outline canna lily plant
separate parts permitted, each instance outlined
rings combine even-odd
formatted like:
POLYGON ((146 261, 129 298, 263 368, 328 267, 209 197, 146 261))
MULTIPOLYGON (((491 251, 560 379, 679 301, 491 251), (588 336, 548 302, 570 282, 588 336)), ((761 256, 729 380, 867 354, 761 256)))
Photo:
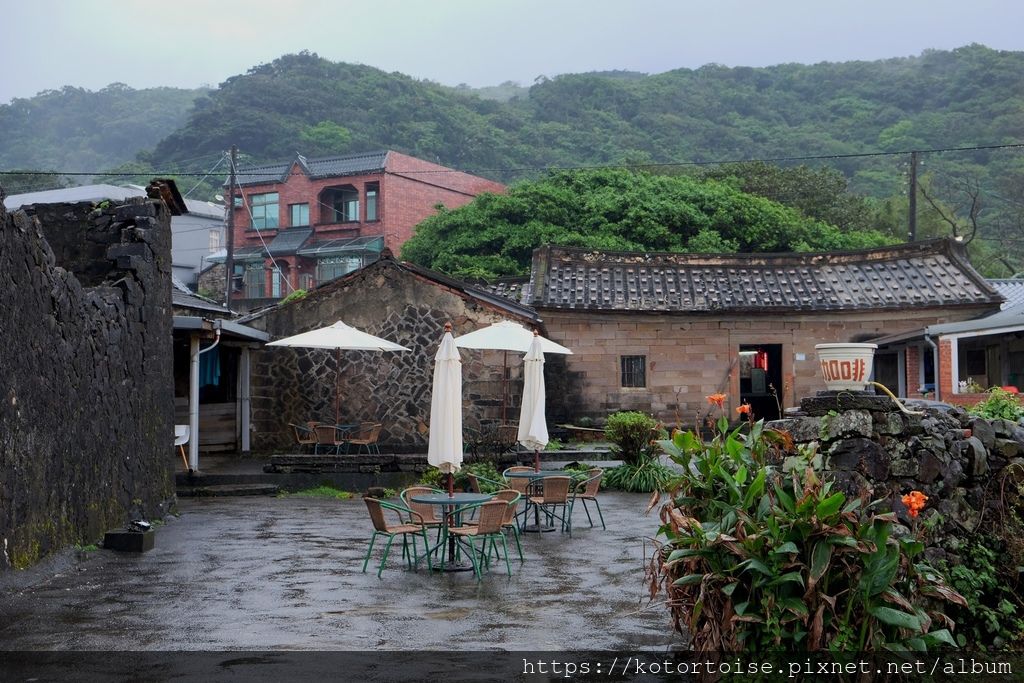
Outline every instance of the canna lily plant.
MULTIPOLYGON (((753 648, 792 651, 867 651, 883 649, 925 650, 939 646, 955 646, 952 620, 935 607, 946 601, 965 606, 964 598, 946 585, 941 574, 923 561, 924 543, 910 536, 894 534, 896 515, 877 511, 878 504, 849 498, 820 477, 811 465, 815 448, 801 450, 796 467, 785 473, 771 464, 793 449, 788 434, 765 429, 762 421, 744 423, 731 431, 724 415, 714 425, 714 437, 705 443, 695 431, 678 431, 658 444, 683 469, 674 490, 660 508, 662 545, 652 558, 648 573, 652 599, 665 590, 676 629, 690 635, 692 647, 699 652, 730 651, 753 648)), ((650 510, 661 500, 655 495, 650 510)))

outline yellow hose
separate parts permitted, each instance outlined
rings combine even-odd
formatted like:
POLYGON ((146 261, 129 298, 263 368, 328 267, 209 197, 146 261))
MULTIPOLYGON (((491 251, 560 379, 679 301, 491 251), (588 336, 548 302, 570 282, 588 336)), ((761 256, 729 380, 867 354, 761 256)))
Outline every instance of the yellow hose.
POLYGON ((882 389, 893 401, 900 411, 908 415, 925 415, 925 412, 913 411, 908 410, 894 394, 884 385, 878 382, 871 381, 869 384, 882 389))

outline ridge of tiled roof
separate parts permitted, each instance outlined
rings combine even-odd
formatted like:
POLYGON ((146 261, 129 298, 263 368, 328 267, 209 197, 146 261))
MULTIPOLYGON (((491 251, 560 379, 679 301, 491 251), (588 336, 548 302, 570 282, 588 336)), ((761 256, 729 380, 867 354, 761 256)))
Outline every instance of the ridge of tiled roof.
POLYGON ((930 241, 853 251, 769 254, 719 254, 602 252, 577 248, 543 247, 534 251, 529 298, 523 302, 538 308, 645 312, 744 313, 790 311, 801 312, 894 309, 927 306, 997 305, 1004 299, 969 263, 963 245, 950 239, 930 241))
POLYGON ((363 174, 384 171, 388 150, 376 151, 309 159, 299 155, 287 162, 239 167, 237 173, 236 184, 242 186, 280 182, 284 183, 294 164, 298 163, 311 178, 324 178, 363 174))

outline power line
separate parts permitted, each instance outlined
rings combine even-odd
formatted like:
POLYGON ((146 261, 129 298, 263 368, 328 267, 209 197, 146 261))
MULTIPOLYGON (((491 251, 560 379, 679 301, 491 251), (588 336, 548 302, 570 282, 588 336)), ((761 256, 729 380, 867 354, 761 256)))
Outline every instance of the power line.
MULTIPOLYGON (((640 163, 636 164, 611 164, 560 166, 528 166, 501 168, 468 169, 464 170, 452 169, 412 170, 390 169, 390 173, 408 175, 466 173, 518 173, 533 171, 593 170, 610 169, 643 169, 752 163, 773 163, 899 156, 913 153, 926 154, 1024 148, 1024 142, 993 145, 983 145, 909 150, 773 157, 640 163)), ((202 172, 138 171, 120 173, 105 171, 40 171, 21 169, 0 171, 0 175, 81 176, 104 175, 108 176, 173 175, 184 177, 206 175, 202 172)), ((236 176, 267 176, 267 171, 240 171, 236 170, 236 176)), ((282 175, 286 177, 307 175, 302 172, 290 172, 282 175)))

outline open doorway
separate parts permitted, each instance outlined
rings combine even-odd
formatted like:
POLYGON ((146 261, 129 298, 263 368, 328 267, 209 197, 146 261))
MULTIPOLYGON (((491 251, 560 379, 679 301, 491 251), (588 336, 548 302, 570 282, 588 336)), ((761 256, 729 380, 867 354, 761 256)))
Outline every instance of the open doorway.
POLYGON ((782 392, 782 344, 747 344, 739 346, 740 392, 740 400, 751 405, 755 419, 775 420, 781 417, 779 404, 782 392))

